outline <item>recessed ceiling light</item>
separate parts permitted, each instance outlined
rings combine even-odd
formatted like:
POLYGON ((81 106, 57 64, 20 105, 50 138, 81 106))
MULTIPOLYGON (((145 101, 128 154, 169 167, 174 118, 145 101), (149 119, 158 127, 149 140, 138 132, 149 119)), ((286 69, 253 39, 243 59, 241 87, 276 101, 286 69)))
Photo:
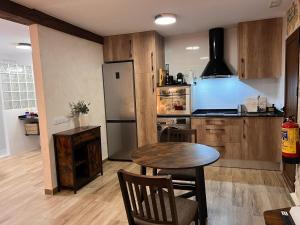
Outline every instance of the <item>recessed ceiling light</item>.
POLYGON ((186 47, 186 50, 198 50, 201 48, 198 46, 190 46, 186 47))
POLYGON ((18 43, 16 46, 16 48, 21 49, 27 50, 31 49, 31 44, 27 43, 18 43))
POLYGON ((160 14, 156 16, 155 17, 155 24, 160 25, 167 25, 174 24, 176 21, 176 16, 175 14, 167 13, 164 13, 160 14))
POLYGON ((272 8, 279 7, 281 4, 282 0, 272 0, 270 4, 270 8, 272 8))

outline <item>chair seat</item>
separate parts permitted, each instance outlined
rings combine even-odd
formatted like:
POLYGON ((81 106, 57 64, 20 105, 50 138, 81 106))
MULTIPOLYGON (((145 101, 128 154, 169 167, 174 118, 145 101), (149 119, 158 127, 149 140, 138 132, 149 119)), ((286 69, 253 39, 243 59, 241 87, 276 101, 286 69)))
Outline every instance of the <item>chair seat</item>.
MULTIPOLYGON (((197 202, 191 200, 178 197, 176 197, 175 200, 176 207, 177 211, 178 221, 178 225, 189 225, 194 221, 198 208, 197 202)), ((167 217, 168 221, 171 221, 171 212, 169 199, 168 194, 167 192, 163 192, 164 201, 166 210, 167 217)), ((158 194, 155 195, 156 199, 159 217, 161 219, 162 219, 162 215, 160 203, 158 194)), ((138 225, 157 225, 152 223, 140 220, 137 218, 135 218, 135 223, 138 225)), ((149 194, 148 199, 149 202, 152 218, 154 214, 152 204, 151 196, 149 194)))
POLYGON ((173 180, 183 180, 194 181, 196 178, 196 173, 195 169, 162 169, 158 171, 158 175, 171 175, 173 180))

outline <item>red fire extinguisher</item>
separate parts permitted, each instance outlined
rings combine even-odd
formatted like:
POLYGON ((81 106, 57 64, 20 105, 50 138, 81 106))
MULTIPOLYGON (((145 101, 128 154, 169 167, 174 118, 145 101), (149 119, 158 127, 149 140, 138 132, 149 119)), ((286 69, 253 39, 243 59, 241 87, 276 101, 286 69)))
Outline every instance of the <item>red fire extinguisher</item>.
POLYGON ((295 122, 294 122, 292 118, 289 118, 285 120, 285 121, 282 125, 282 142, 281 140, 282 146, 282 158, 283 162, 290 164, 296 164, 300 163, 300 155, 299 134, 299 125, 295 122))

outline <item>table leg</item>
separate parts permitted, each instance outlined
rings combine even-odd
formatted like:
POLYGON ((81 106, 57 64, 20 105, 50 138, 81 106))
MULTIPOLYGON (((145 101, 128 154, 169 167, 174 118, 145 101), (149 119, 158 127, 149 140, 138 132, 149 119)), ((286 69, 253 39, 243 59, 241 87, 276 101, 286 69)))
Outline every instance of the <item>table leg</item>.
POLYGON ((140 170, 141 175, 146 175, 146 167, 142 166, 141 165, 140 170))
POLYGON ((198 203, 199 211, 199 213, 200 225, 205 225, 208 214, 207 213, 207 208, 206 195, 205 184, 204 169, 203 167, 199 167, 197 168, 196 169, 196 199, 198 203))

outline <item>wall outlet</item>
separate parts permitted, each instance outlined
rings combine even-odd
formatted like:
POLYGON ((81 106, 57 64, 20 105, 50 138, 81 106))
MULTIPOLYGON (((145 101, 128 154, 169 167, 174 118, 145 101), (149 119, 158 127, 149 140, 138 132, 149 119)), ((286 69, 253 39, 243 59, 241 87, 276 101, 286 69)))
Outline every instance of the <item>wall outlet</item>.
POLYGON ((57 125, 67 123, 71 120, 69 118, 64 116, 59 116, 61 117, 55 117, 53 120, 53 125, 57 125))

